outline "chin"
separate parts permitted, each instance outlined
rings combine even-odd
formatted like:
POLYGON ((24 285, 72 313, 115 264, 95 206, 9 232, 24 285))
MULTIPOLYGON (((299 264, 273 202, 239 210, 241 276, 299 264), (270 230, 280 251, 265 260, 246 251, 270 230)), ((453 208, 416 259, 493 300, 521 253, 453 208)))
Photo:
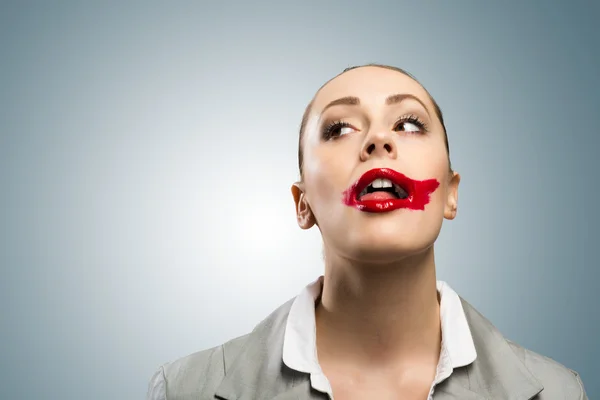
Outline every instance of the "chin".
POLYGON ((389 213, 375 214, 358 212, 352 209, 351 211, 326 220, 327 224, 319 226, 327 246, 345 258, 359 262, 370 263, 393 263, 425 252, 432 247, 440 232, 443 219, 434 213, 413 212, 408 210, 400 210, 389 213))
POLYGON ((429 232, 409 226, 402 227, 397 224, 380 223, 376 224, 368 224, 361 229, 348 230, 346 236, 346 241, 340 244, 344 252, 350 258, 358 261, 382 263, 396 262, 406 258, 420 254, 432 247, 437 237, 437 232, 429 232))
POLYGON ((357 246, 346 249, 352 259, 367 263, 387 263, 398 262, 416 255, 421 254, 430 248, 433 243, 429 243, 425 244, 421 243, 378 240, 368 243, 364 242, 357 246))

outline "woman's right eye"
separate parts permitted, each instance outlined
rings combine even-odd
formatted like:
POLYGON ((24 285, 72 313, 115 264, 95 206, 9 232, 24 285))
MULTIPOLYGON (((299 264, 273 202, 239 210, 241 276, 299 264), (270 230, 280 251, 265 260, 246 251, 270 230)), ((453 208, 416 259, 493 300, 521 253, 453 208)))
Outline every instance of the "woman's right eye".
POLYGON ((352 133, 351 132, 353 129, 349 126, 343 126, 339 128, 339 135, 337 136, 342 136, 348 133, 352 133))
POLYGON ((338 121, 330 124, 325 128, 324 133, 324 138, 327 139, 335 138, 343 136, 349 133, 351 133, 355 130, 350 124, 343 122, 338 121))

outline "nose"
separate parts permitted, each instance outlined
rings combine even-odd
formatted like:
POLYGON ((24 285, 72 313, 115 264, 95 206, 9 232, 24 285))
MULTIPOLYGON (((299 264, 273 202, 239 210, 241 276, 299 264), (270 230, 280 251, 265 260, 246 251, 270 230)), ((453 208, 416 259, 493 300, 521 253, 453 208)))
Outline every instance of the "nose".
POLYGON ((360 155, 361 161, 366 161, 373 157, 379 157, 384 158, 386 157, 394 159, 397 157, 397 146, 391 134, 384 131, 370 134, 365 141, 360 155))

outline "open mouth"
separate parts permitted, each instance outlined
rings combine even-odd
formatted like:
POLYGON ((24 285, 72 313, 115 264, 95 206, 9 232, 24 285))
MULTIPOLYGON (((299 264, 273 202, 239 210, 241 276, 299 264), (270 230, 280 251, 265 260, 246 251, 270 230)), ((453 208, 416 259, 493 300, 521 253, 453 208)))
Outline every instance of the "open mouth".
POLYGON ((382 178, 377 178, 355 196, 357 201, 377 200, 396 199, 405 199, 409 197, 407 190, 403 188, 400 184, 392 182, 390 179, 382 178))
POLYGON ((415 180, 389 168, 376 168, 366 172, 352 185, 343 193, 343 203, 364 212, 387 212, 402 208, 406 208, 414 210, 424 210, 425 205, 430 202, 430 194, 438 188, 439 182, 435 179, 415 180))

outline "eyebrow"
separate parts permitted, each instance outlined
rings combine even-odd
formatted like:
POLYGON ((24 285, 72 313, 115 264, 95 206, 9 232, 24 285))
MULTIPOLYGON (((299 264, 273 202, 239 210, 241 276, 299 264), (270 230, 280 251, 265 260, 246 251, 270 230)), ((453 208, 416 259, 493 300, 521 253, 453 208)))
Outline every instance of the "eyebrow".
MULTIPOLYGON (((429 110, 422 100, 415 96, 411 94, 395 94, 390 96, 385 100, 386 105, 390 105, 397 104, 407 99, 411 99, 416 101, 421 104, 429 115, 429 110)), ((341 105, 357 106, 360 105, 360 98, 353 96, 347 96, 332 101, 325 106, 322 111, 323 112, 329 108, 334 106, 341 105)))

